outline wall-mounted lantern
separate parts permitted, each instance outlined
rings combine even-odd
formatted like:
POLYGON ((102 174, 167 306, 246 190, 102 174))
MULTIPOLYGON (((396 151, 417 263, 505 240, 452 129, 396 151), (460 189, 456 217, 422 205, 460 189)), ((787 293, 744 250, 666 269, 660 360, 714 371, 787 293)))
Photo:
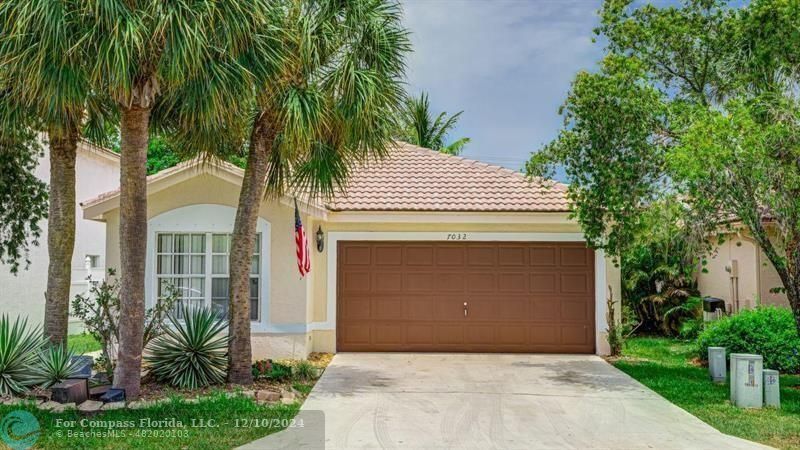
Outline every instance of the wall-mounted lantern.
POLYGON ((324 234, 322 230, 320 225, 318 229, 315 234, 316 240, 316 245, 318 252, 322 252, 324 248, 324 234))

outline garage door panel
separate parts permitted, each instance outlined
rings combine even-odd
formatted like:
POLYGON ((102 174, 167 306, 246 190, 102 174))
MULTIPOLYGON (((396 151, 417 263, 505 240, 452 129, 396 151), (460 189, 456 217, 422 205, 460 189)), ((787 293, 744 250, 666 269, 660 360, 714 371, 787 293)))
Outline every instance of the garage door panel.
POLYGON ((371 311, 370 298, 368 297, 351 297, 348 302, 344 304, 340 307, 339 318, 346 321, 357 320, 369 320, 371 311))
POLYGON ((405 248, 405 265, 410 266, 433 266, 434 247, 428 245, 420 246, 410 245, 405 248))
POLYGON ((466 259, 464 247, 459 247, 443 245, 435 245, 436 265, 442 267, 455 267, 464 266, 466 259))
POLYGON ((496 276, 494 273, 478 272, 471 272, 467 274, 467 290, 470 292, 495 292, 497 289, 496 276))
POLYGON ((505 293, 524 293, 529 291, 528 283, 528 276, 527 272, 509 273, 501 273, 498 274, 498 291, 505 293))
POLYGON ((402 266, 402 251, 403 249, 401 245, 377 245, 374 249, 375 266, 402 266))
POLYGON ((497 250, 496 246, 488 245, 475 245, 467 247, 467 265, 471 267, 480 266, 493 266, 497 265, 497 250))
POLYGON ((561 266, 569 266, 588 267, 592 262, 589 258, 589 253, 586 248, 576 247, 562 247, 560 250, 560 262, 561 266))
POLYGON ((412 272, 403 274, 403 279, 404 291, 409 292, 429 292, 434 289, 435 283, 435 278, 433 273, 429 272, 412 272))
POLYGON ((527 266, 526 253, 526 248, 522 245, 506 245, 498 247, 498 265, 502 267, 516 267, 518 268, 527 266))
POLYGON ((350 271, 345 273, 342 279, 342 290, 345 294, 349 293, 370 292, 371 284, 371 273, 366 271, 350 271))
MULTIPOLYGON (((467 275, 462 272, 440 272, 435 277, 435 292, 444 292, 448 293, 455 292, 463 292, 466 287, 466 283, 467 275)), ((433 274, 429 276, 433 278, 433 274)))
POLYGON ((529 248, 530 265, 539 267, 541 266, 548 267, 557 266, 557 247, 550 245, 547 246, 535 245, 529 248))
POLYGON ((340 242, 338 251, 337 316, 337 351, 566 352, 590 353, 594 351, 594 275, 593 252, 580 243, 474 242, 340 242), (465 301, 468 314, 464 314, 465 301))
POLYGON ((375 292, 380 293, 400 293, 403 289, 403 280, 402 273, 396 272, 375 272, 373 276, 375 292))
POLYGON ((464 343, 464 329, 463 325, 455 325, 445 324, 436 327, 434 330, 435 336, 435 343, 442 344, 448 344, 455 345, 464 343))
POLYGON ((530 292, 538 294, 554 294, 558 292, 559 288, 559 273, 534 273, 530 275, 530 292))
POLYGON ((590 292, 591 281, 589 275, 585 273, 562 273, 560 276, 560 287, 559 291, 566 294, 589 294, 590 292))

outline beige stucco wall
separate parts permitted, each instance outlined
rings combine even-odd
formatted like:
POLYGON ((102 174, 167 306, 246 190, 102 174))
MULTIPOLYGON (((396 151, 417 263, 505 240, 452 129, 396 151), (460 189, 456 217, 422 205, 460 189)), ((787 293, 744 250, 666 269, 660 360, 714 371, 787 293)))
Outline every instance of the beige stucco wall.
POLYGON ((725 299, 728 311, 732 311, 732 284, 731 275, 724 269, 732 260, 736 260, 738 264, 738 287, 740 308, 751 308, 761 304, 788 306, 785 294, 768 292, 773 288, 782 286, 779 277, 772 264, 763 253, 760 248, 745 231, 727 235, 721 245, 716 246, 714 250, 703 258, 698 275, 698 287, 702 295, 725 299))
MULTIPOLYGON (((327 217, 303 215, 311 248, 312 272, 304 278, 299 277, 295 256, 293 208, 277 201, 264 200, 258 215, 271 224, 269 290, 269 331, 253 329, 253 355, 255 359, 271 357, 303 357, 312 351, 335 352, 335 331, 328 320, 328 284, 328 254, 336 250, 328 240, 330 232, 404 232, 474 233, 580 233, 580 227, 567 219, 565 214, 547 214, 526 216, 517 214, 497 215, 472 214, 466 220, 463 214, 450 215, 443 220, 424 214, 397 219, 397 215, 389 216, 373 215, 372 221, 350 221, 346 214, 328 213, 327 217), (325 235, 325 248, 321 253, 316 250, 314 235, 320 225, 325 235)), ((238 202, 239 186, 233 182, 207 173, 198 174, 148 196, 148 219, 152 219, 162 213, 190 205, 205 204, 225 205, 235 208, 238 202)), ((110 267, 119 267, 118 209, 114 208, 102 214, 108 229, 106 254, 110 267)), ((620 301, 619 269, 608 259, 604 275, 606 286, 611 286, 616 301, 620 301)), ((598 352, 603 353, 608 350, 604 340, 598 343, 598 352)), ((605 303, 596 306, 599 316, 604 318, 605 303)), ((605 335, 605 327, 599 324, 596 331, 600 337, 605 335)))
MULTIPOLYGON (((48 238, 48 226, 46 218, 38 224, 41 229, 38 245, 31 245, 27 256, 31 263, 26 269, 24 262, 15 276, 10 271, 10 266, 0 263, 0 312, 9 314, 13 318, 17 316, 27 317, 32 324, 42 323, 44 318, 45 300, 44 294, 47 286, 47 278, 49 255, 47 246, 48 238)), ((119 160, 117 156, 105 150, 80 142, 76 153, 75 182, 76 199, 79 201, 113 189, 119 185, 119 160)), ((70 299, 87 291, 85 257, 89 255, 99 256, 98 267, 92 270, 92 275, 95 280, 105 274, 105 246, 106 228, 105 224, 83 218, 80 205, 76 203, 75 240, 71 268, 70 299)), ((38 160, 35 175, 39 180, 49 183, 50 172, 49 149, 46 141, 42 141, 43 154, 38 160)), ((83 330, 83 324, 78 318, 69 317, 69 333, 76 333, 83 330)))

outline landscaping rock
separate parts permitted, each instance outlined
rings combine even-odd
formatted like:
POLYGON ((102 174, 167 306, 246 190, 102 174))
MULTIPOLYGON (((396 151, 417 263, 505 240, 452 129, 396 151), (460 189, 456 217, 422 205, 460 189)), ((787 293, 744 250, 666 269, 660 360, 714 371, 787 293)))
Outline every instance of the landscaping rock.
POLYGON ((94 414, 100 411, 104 404, 99 401, 90 400, 86 400, 78 406, 78 411, 83 414, 89 415, 90 414, 94 414))
POLYGON ((72 402, 80 404, 87 400, 89 392, 88 391, 87 381, 84 379, 68 379, 56 384, 51 388, 52 394, 52 400, 61 403, 68 403, 72 402))
POLYGON ((271 391, 262 390, 257 392, 255 397, 257 401, 262 402, 278 402, 281 398, 281 394, 277 392, 271 391))
POLYGON ((106 411, 111 410, 122 409, 126 407, 125 402, 111 402, 109 403, 105 403, 101 408, 101 410, 106 411))
POLYGON ((281 398, 281 403, 285 405, 294 404, 296 400, 292 399, 286 398, 281 398))
POLYGON ((142 400, 130 402, 127 404, 129 409, 142 409, 151 407, 162 403, 166 403, 171 400, 168 398, 162 398, 164 399, 150 400, 142 400))
POLYGON ((294 401, 296 397, 295 392, 288 390, 283 390, 280 395, 281 395, 281 399, 285 399, 289 400, 294 401))
POLYGON ((111 389, 111 385, 99 385, 101 386, 97 386, 90 388, 89 393, 89 398, 92 399, 98 399, 110 389, 111 389))
POLYGON ((60 413, 69 410, 75 410, 77 407, 75 403, 68 403, 64 404, 59 404, 51 410, 51 412, 58 413, 60 413))
POLYGON ((196 404, 199 403, 199 398, 185 398, 187 399, 183 399, 184 403, 192 404, 196 404))
POLYGON ((46 401, 36 406, 38 409, 43 410, 49 411, 61 406, 62 404, 57 402, 51 401, 46 401))
POLYGON ((0 400, 0 404, 7 405, 17 405, 21 399, 20 399, 13 397, 5 397, 0 400))
POLYGON ((241 394, 242 395, 249 398, 255 398, 256 394, 256 392, 251 390, 245 390, 247 391, 242 391, 241 394))

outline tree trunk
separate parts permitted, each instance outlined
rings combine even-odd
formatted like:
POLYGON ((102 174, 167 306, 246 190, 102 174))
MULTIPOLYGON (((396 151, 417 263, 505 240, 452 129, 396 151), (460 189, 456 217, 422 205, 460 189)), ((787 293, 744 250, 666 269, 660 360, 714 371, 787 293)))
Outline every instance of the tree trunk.
POLYGON ((126 397, 130 400, 139 399, 140 389, 145 303, 144 295, 147 221, 146 163, 148 143, 149 121, 151 108, 134 107, 121 108, 120 132, 121 136, 120 214, 119 236, 120 240, 120 315, 121 319, 119 329, 120 338, 117 365, 114 378, 114 387, 125 389, 126 397))
POLYGON ((230 282, 229 303, 229 357, 228 382, 236 384, 253 384, 250 324, 250 296, 249 281, 255 242, 256 228, 259 210, 265 190, 268 161, 268 151, 273 143, 274 135, 266 131, 267 125, 263 119, 257 119, 251 137, 246 169, 240 195, 231 242, 229 269, 230 282))
POLYGON ((50 170, 48 230, 48 250, 49 256, 45 311, 45 335, 54 344, 65 343, 67 338, 69 307, 69 296, 72 278, 71 269, 75 235, 75 213, 76 209, 75 178, 76 151, 78 140, 78 130, 69 125, 66 130, 52 128, 48 130, 50 170))

